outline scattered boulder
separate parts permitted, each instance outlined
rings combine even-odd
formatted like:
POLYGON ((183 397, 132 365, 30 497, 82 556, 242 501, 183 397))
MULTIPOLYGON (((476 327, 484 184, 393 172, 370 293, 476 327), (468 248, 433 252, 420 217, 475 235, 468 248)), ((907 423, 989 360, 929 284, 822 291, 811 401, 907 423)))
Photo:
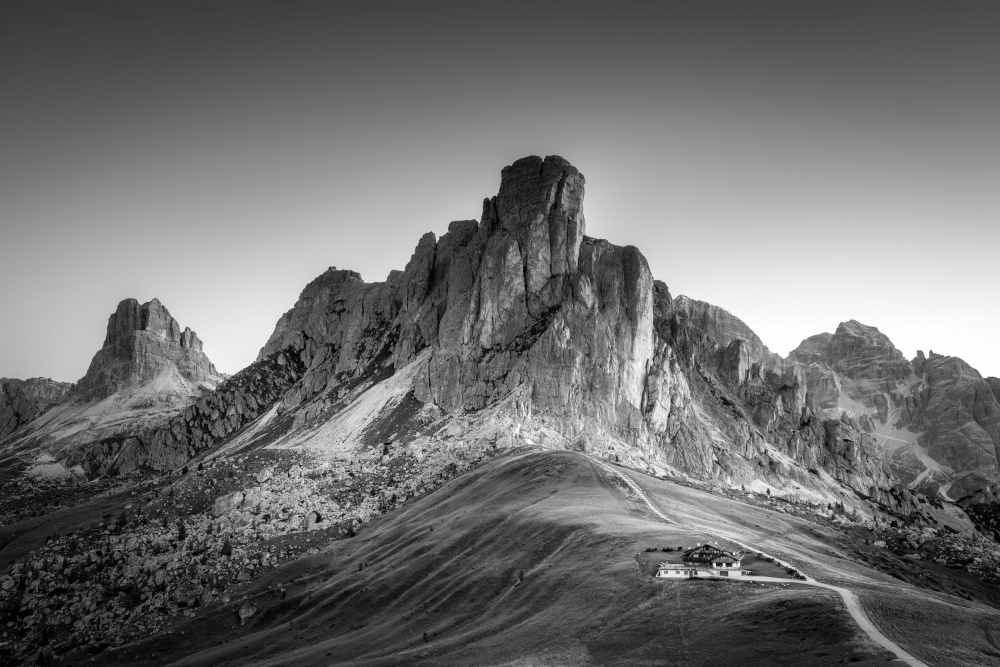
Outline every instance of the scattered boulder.
POLYGON ((244 502, 245 496, 242 491, 236 491, 217 498, 213 506, 213 516, 218 517, 228 514, 239 508, 244 502))
POLYGON ((257 608, 254 604, 247 603, 242 605, 239 611, 239 616, 241 621, 241 625, 245 625, 246 621, 256 614, 257 608))

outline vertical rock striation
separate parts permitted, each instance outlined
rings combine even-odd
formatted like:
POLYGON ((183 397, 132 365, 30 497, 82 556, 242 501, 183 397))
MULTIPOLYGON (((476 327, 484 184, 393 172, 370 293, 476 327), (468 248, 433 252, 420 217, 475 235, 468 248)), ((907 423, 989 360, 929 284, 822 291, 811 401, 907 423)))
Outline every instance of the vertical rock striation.
MULTIPOLYGON (((173 371, 193 388, 202 383, 214 386, 221 378, 213 365, 202 351, 202 341, 188 328, 182 330, 166 308, 156 299, 141 305, 134 299, 125 299, 119 303, 115 313, 110 316, 104 345, 95 355, 85 376, 78 382, 76 394, 85 400, 105 398, 125 388, 138 386, 151 382, 163 373, 173 371)), ((197 393, 189 389, 186 393, 197 393)))
POLYGON ((963 498, 1000 480, 1000 402, 997 395, 1000 384, 994 377, 985 379, 961 359, 932 353, 927 358, 920 350, 911 362, 878 329, 853 321, 842 323, 833 334, 822 334, 806 339, 788 358, 804 372, 810 396, 828 418, 848 414, 864 432, 869 434, 892 461, 897 473, 904 481, 931 491, 946 487, 950 498, 963 498))
POLYGON ((562 157, 522 158, 502 171, 498 195, 484 201, 481 220, 454 222, 441 240, 428 233, 421 239, 404 271, 392 273, 384 283, 366 283, 354 272, 331 269, 306 286, 294 307, 279 320, 260 357, 282 352, 295 355, 307 370, 282 401, 283 410, 298 410, 304 419, 323 419, 350 385, 393 373, 428 348, 412 384, 415 398, 450 413, 473 413, 513 396, 521 419, 543 425, 569 445, 609 457, 622 457, 730 482, 751 481, 765 476, 779 486, 792 478, 814 485, 804 466, 818 466, 863 492, 893 484, 871 444, 850 424, 827 428, 818 409, 808 403, 806 383, 800 368, 770 352, 745 324, 722 309, 683 297, 673 300, 666 285, 654 280, 644 256, 635 247, 621 247, 585 236, 584 177, 562 157))

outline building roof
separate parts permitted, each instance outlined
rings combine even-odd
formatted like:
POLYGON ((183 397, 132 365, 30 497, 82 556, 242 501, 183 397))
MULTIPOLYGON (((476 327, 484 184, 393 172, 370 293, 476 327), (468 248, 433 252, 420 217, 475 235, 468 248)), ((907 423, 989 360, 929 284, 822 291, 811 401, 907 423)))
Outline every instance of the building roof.
POLYGON ((708 544, 704 544, 684 552, 683 557, 683 561, 702 562, 711 561, 720 558, 727 558, 735 560, 740 560, 740 555, 720 549, 714 546, 708 544))

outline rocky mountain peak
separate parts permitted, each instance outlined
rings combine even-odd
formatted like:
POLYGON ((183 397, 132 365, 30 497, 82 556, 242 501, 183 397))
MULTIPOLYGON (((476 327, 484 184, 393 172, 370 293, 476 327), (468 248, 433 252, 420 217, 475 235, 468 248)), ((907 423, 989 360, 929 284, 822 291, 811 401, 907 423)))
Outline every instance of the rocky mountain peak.
POLYGON ((790 353, 789 358, 802 363, 809 364, 822 361, 832 338, 833 334, 825 332, 808 337, 805 339, 790 353))
POLYGON ((177 322, 157 298, 141 305, 135 298, 126 298, 119 303, 115 313, 109 317, 107 333, 103 347, 113 346, 118 340, 131 336, 134 332, 141 331, 149 332, 172 344, 185 348, 202 349, 202 343, 197 334, 187 327, 182 331, 177 322))
POLYGON ((679 295, 674 300, 673 305, 676 312, 685 313, 691 325, 721 346, 725 347, 735 340, 743 340, 747 342, 755 356, 762 358, 771 354, 759 337, 739 318, 722 308, 706 302, 693 299, 685 295, 679 295))
POLYGON ((555 305, 560 295, 543 292, 553 277, 560 277, 577 272, 581 245, 585 232, 585 222, 582 208, 585 180, 582 174, 566 160, 558 156, 545 157, 530 156, 519 160, 502 170, 500 188, 497 196, 484 202, 484 221, 487 226, 486 232, 491 235, 495 228, 502 229, 517 243, 524 266, 524 288, 529 313, 534 316, 555 305))
POLYGON ((183 329, 157 298, 141 305, 136 299, 128 298, 121 301, 109 319, 104 344, 94 357, 86 375, 78 382, 77 393, 85 399, 105 398, 123 389, 148 383, 165 372, 173 372, 177 376, 167 384, 183 393, 193 393, 201 382, 212 386, 220 380, 219 373, 203 352, 203 344, 194 331, 187 327, 183 329))
POLYGON ((838 372, 853 380, 866 379, 880 380, 884 379, 901 380, 913 374, 910 363, 885 334, 873 326, 865 325, 855 319, 839 324, 834 334, 819 334, 806 339, 790 354, 790 358, 801 363, 824 363, 838 372))

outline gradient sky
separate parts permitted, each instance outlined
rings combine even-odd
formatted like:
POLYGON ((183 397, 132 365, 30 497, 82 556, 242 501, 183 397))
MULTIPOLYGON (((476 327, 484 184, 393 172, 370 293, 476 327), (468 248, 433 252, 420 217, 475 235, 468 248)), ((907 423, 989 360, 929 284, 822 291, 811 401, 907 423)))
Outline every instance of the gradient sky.
POLYGON ((919 349, 960 356, 987 375, 1000 375, 1000 261, 1000 14, 995 3, 840 2, 614 3, 588 10, 580 3, 278 2, 4 1, 0 13, 0 376, 79 380, 103 340, 107 319, 121 298, 160 299, 181 324, 196 329, 218 368, 231 374, 249 363, 307 282, 331 265, 358 270, 372 282, 405 265, 422 232, 445 232, 449 220, 478 218, 483 198, 496 194, 501 168, 524 155, 562 154, 586 175, 587 234, 639 247, 672 292, 719 304, 747 322, 772 350, 785 354, 804 338, 853 318, 879 327, 910 357, 919 349))

